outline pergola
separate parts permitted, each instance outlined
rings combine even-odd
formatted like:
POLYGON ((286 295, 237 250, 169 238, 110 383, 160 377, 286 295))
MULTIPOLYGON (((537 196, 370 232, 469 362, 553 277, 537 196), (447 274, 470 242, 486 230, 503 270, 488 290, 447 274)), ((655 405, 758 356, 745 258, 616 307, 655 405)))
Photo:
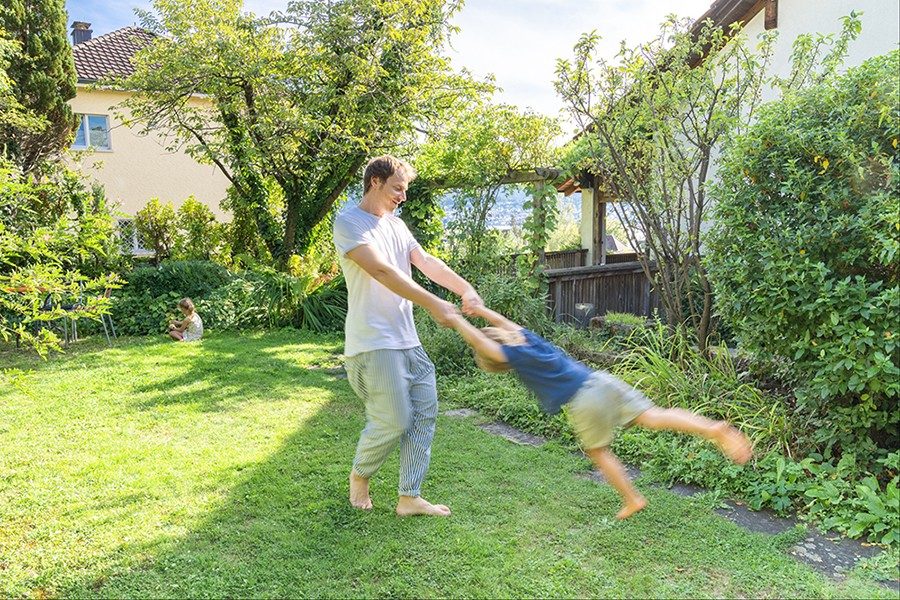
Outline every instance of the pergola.
MULTIPOLYGON (((607 251, 605 242, 607 234, 607 203, 616 201, 616 198, 604 190, 599 177, 588 173, 582 173, 576 181, 573 177, 555 186, 557 191, 569 196, 576 192, 581 191, 581 246, 588 251, 586 266, 607 264, 607 251)), ((512 170, 501 180, 500 184, 513 184, 532 183, 538 187, 550 184, 559 179, 561 172, 558 168, 541 167, 530 170, 512 170)), ((539 261, 544 261, 543 251, 539 257, 539 261)))

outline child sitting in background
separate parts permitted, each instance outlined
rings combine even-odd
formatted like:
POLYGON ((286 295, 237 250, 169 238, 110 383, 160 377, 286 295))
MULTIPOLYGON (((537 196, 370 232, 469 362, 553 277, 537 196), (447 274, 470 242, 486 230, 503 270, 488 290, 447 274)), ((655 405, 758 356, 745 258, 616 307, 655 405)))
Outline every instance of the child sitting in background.
POLYGON ((739 464, 747 462, 751 455, 751 445, 745 435, 725 422, 714 421, 682 409, 657 407, 639 391, 604 371, 593 371, 539 336, 485 307, 477 307, 466 314, 484 318, 493 326, 478 330, 462 316, 457 317, 453 326, 476 352, 476 362, 487 372, 515 371, 522 383, 537 396, 544 411, 552 415, 568 403, 568 416, 582 446, 595 465, 623 498, 623 506, 616 516, 624 519, 643 509, 648 502, 633 486, 623 466, 609 449, 616 427, 638 425, 646 428, 679 431, 701 436, 715 443, 727 458, 739 464))
POLYGON ((172 321, 169 326, 169 334, 173 340, 188 342, 200 340, 203 334, 203 323, 201 318, 195 310, 194 304, 190 298, 184 298, 178 302, 178 306, 185 318, 180 321, 172 321))

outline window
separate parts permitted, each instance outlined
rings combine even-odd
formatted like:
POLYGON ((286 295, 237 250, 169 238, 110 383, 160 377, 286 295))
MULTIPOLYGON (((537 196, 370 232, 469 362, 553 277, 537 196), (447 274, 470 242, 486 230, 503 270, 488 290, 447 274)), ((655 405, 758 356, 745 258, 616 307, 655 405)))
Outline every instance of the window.
POLYGON ((144 247, 143 242, 137 232, 132 219, 122 218, 118 220, 118 227, 122 252, 129 253, 133 256, 137 257, 154 256, 154 251, 144 247))
POLYGON ((108 116, 104 115, 94 115, 78 114, 78 126, 72 148, 77 149, 93 148, 99 150, 111 151, 111 148, 108 116))

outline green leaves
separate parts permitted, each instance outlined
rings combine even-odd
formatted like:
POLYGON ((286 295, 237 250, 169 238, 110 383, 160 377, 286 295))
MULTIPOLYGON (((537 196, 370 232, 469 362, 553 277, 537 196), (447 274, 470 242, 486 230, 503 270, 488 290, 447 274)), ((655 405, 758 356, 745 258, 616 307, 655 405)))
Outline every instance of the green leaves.
POLYGON ((760 355, 790 357, 791 373, 799 381, 798 408, 819 429, 814 438, 826 448, 856 451, 860 457, 872 458, 876 446, 895 447, 898 415, 892 409, 900 395, 900 366, 896 361, 900 295, 896 258, 900 243, 896 199, 900 192, 900 156, 891 141, 900 135, 900 110, 895 103, 900 91, 895 74, 900 67, 900 51, 872 59, 840 76, 762 108, 754 125, 728 147, 720 162, 719 181, 712 191, 716 201, 716 221, 707 240, 709 251, 706 262, 715 286, 719 310, 745 348, 760 355))
POLYGON ((201 160, 211 162, 230 179, 234 187, 229 199, 234 215, 252 224, 279 268, 285 271, 290 254, 304 254, 315 242, 316 225, 324 221, 368 157, 392 149, 413 135, 413 124, 430 119, 439 121, 469 82, 451 75, 448 63, 440 54, 450 29, 449 20, 458 4, 444 0, 341 0, 327 3, 310 0, 291 2, 286 11, 263 18, 241 12, 241 3, 233 0, 202 0, 187 4, 173 0, 155 0, 153 14, 144 14, 145 25, 165 35, 137 56, 137 72, 122 85, 138 93, 121 108, 127 108, 147 133, 160 130, 173 133, 172 142, 201 160), (272 183, 277 193, 264 189, 272 183))

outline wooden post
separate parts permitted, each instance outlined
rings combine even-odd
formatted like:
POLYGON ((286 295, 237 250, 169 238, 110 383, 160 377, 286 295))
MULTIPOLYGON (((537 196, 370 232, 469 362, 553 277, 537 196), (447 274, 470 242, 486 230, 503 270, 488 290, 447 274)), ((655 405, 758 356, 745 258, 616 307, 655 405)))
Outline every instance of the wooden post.
POLYGON ((766 30, 777 28, 778 4, 777 0, 766 0, 765 9, 764 26, 766 30))
POLYGON ((606 246, 605 242, 606 234, 606 198, 600 191, 598 178, 593 177, 593 191, 592 205, 593 209, 592 224, 593 235, 592 252, 592 264, 606 264, 606 246))
POLYGON ((606 244, 607 230, 607 205, 605 196, 598 194, 600 201, 598 204, 598 217, 600 244, 600 255, 599 264, 607 264, 607 248, 606 244))
MULTIPOLYGON (((542 202, 542 195, 545 184, 544 180, 534 182, 536 192, 533 203, 532 209, 533 213, 536 212, 541 217, 541 221, 539 224, 540 229, 543 230, 546 224, 544 217, 542 202)), ((538 256, 538 264, 544 266, 546 261, 545 248, 543 246, 539 249, 538 256)))

